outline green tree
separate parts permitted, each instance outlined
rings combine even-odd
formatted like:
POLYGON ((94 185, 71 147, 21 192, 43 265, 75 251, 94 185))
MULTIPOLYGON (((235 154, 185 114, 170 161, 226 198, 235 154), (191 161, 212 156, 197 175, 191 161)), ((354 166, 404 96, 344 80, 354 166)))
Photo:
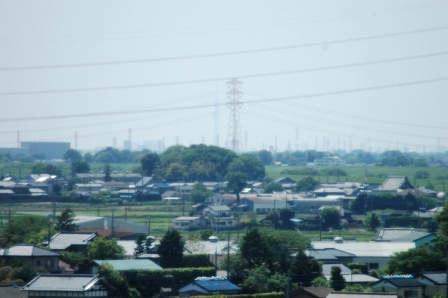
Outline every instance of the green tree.
POLYGON ((336 291, 340 291, 344 289, 346 281, 345 280, 341 273, 341 268, 337 266, 333 266, 331 269, 330 286, 330 287, 336 291))
POLYGON ((139 234, 137 237, 136 241, 135 239, 136 246, 135 251, 135 255, 138 255, 145 252, 146 251, 145 244, 146 244, 145 240, 145 236, 143 234, 139 234))
POLYGON ((45 174, 46 172, 46 165, 43 163, 37 163, 35 164, 34 164, 31 170, 31 173, 34 174, 45 174))
POLYGON ((20 216, 13 217, 6 225, 4 229, 0 235, 0 247, 4 247, 20 243, 28 242, 31 236, 38 234, 42 230, 48 228, 48 223, 47 219, 43 216, 31 215, 18 215, 20 216))
POLYGON ((141 166, 144 173, 144 175, 149 176, 156 174, 157 169, 159 165, 160 161, 159 155, 155 153, 149 153, 142 157, 141 162, 141 166))
POLYGON ((246 270, 247 277, 242 284, 242 288, 243 288, 245 292, 254 293, 279 292, 284 291, 286 286, 286 275, 277 273, 272 274, 265 266, 262 265, 255 268, 246 270))
POLYGON ((101 237, 96 237, 93 242, 88 245, 88 258, 91 260, 113 260, 124 259, 126 255, 125 254, 125 249, 117 243, 115 239, 108 240, 107 238, 101 237))
POLYGON ((320 263, 316 259, 308 257, 302 249, 296 255, 293 260, 291 267, 290 273, 291 273, 292 282, 304 287, 308 287, 312 285, 312 281, 317 278, 322 276, 322 267, 320 263))
POLYGON ((264 187, 264 193, 273 193, 275 191, 283 191, 283 188, 281 184, 277 182, 272 182, 268 184, 264 187))
POLYGON ((323 222, 325 222, 326 225, 335 229, 338 229, 340 225, 340 211, 337 209, 333 207, 327 207, 323 209, 321 214, 323 222))
POLYGON ((294 223, 290 221, 292 220, 291 219, 295 217, 295 212, 293 209, 289 208, 282 208, 281 210, 280 208, 279 215, 280 219, 282 222, 282 226, 286 228, 294 227, 294 223))
POLYGON ((65 251, 61 253, 62 255, 62 260, 67 263, 74 267, 75 266, 77 266, 83 264, 88 261, 88 258, 81 252, 79 252, 65 251))
POLYGON ((165 179, 167 179, 169 181, 180 181, 185 180, 188 176, 185 166, 184 166, 181 164, 176 162, 176 163, 171 164, 166 171, 165 175, 165 179))
POLYGON ((160 244, 158 248, 158 253, 161 259, 162 267, 176 267, 182 264, 183 253, 185 245, 185 241, 178 231, 173 229, 169 229, 166 233, 162 239, 161 238, 160 244))
POLYGON ((347 285, 343 290, 343 292, 373 292, 373 289, 370 287, 365 288, 362 286, 358 284, 355 284, 351 285, 347 285))
POLYGON ((393 254, 387 265, 385 270, 387 274, 414 274, 425 271, 439 271, 446 270, 446 266, 445 253, 441 253, 431 248, 430 246, 425 245, 419 247, 410 249, 406 251, 393 254))
POLYGON ((108 163, 104 165, 104 170, 103 168, 104 176, 104 181, 106 182, 110 182, 112 180, 111 175, 111 167, 109 163, 108 163))
POLYGON ((439 225, 440 232, 445 236, 448 236, 448 204, 445 204, 443 210, 436 215, 436 219, 439 225))
POLYGON ((79 162, 83 160, 83 158, 81 154, 76 150, 72 149, 69 149, 64 153, 63 158, 66 162, 79 162))
POLYGON ((375 212, 371 212, 367 214, 364 220, 364 226, 370 231, 376 231, 377 228, 381 226, 381 222, 378 216, 375 212))
POLYGON ((250 154, 242 154, 229 164, 228 169, 228 173, 236 172, 240 172, 246 174, 248 180, 255 180, 262 181, 266 174, 264 165, 254 156, 250 154))
POLYGON ((247 268, 252 269, 263 264, 271 253, 269 244, 266 241, 257 228, 252 228, 243 236, 242 242, 240 246, 240 252, 242 257, 248 264, 247 268))
POLYGON ((313 177, 307 176, 301 179, 302 180, 297 181, 296 186, 296 190, 297 192, 312 191, 314 190, 315 186, 319 184, 319 181, 315 180, 313 177))
POLYGON ((323 286, 325 287, 329 287, 330 285, 326 278, 321 276, 314 278, 311 282, 311 286, 314 287, 319 287, 323 286))
POLYGON ((77 174, 78 173, 89 173, 90 171, 90 165, 85 161, 80 161, 78 162, 72 162, 71 165, 71 171, 73 175, 77 174))
POLYGON ((196 204, 200 203, 204 203, 206 198, 213 196, 213 192, 210 190, 209 190, 203 185, 199 183, 195 183, 191 192, 190 193, 190 199, 196 204))
POLYGON ((240 192, 245 188, 247 179, 247 175, 245 173, 239 172, 230 172, 226 175, 226 179, 228 183, 226 188, 234 192, 237 198, 237 203, 239 206, 240 202, 240 192))
POLYGON ((105 263, 100 266, 99 270, 99 274, 100 278, 110 285, 114 287, 114 290, 110 292, 111 297, 140 297, 140 294, 136 290, 131 288, 128 283, 126 279, 122 277, 118 271, 113 268, 111 264, 105 263))
POLYGON ((66 208, 60 215, 56 217, 56 224, 55 222, 56 228, 60 231, 73 231, 77 229, 77 225, 74 223, 74 219, 75 215, 72 209, 70 208, 66 208))

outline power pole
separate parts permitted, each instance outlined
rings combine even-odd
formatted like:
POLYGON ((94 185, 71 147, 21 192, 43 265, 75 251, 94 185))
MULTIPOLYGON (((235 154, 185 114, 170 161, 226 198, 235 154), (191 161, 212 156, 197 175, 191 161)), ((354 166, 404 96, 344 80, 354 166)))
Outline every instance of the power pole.
POLYGON ((239 110, 242 106, 242 102, 238 100, 242 97, 242 92, 238 90, 242 85, 242 81, 241 83, 237 78, 232 78, 231 81, 227 82, 227 86, 231 89, 226 93, 230 100, 226 103, 228 108, 230 109, 229 122, 227 141, 227 145, 231 150, 238 152, 243 148, 240 148, 241 140, 241 130, 240 123, 239 110))

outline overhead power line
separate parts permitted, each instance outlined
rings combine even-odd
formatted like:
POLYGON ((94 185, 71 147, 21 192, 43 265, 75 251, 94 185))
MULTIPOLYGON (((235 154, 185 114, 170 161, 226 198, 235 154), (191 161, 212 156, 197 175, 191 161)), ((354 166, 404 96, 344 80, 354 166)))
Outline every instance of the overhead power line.
MULTIPOLYGON (((196 80, 178 81, 159 83, 153 83, 115 86, 95 87, 79 88, 75 88, 52 90, 30 91, 4 92, 0 92, 0 96, 29 95, 45 94, 64 93, 71 93, 92 91, 115 90, 133 89, 165 86, 180 85, 192 84, 210 82, 214 82, 222 80, 228 80, 230 77, 218 77, 220 78, 200 79, 196 80)), ((434 57, 448 55, 447 51, 443 52, 433 53, 428 54, 404 57, 386 59, 364 62, 321 67, 297 70, 259 74, 247 75, 236 76, 243 79, 252 78, 256 78, 280 75, 287 75, 292 74, 313 72, 346 68, 378 64, 396 62, 417 59, 434 57)))
MULTIPOLYGON (((143 109, 128 111, 116 111, 93 113, 72 114, 48 116, 24 117, 4 118, 0 118, 0 122, 34 121, 35 120, 63 119, 72 118, 91 117, 115 115, 136 114, 159 112, 163 112, 185 110, 215 107, 217 103, 211 103, 209 104, 203 104, 169 108, 143 109)), ((402 83, 376 86, 361 88, 349 89, 334 91, 309 94, 285 97, 271 98, 245 101, 244 104, 253 104, 263 102, 272 102, 289 100, 294 99, 310 98, 346 94, 379 90, 402 87, 425 84, 439 82, 448 80, 448 77, 442 77, 433 79, 414 81, 402 83)), ((225 105, 225 103, 221 103, 218 105, 225 105)))
POLYGON ((70 68, 87 67, 132 64, 170 61, 183 60, 229 56, 238 55, 261 53, 288 50, 301 48, 348 43, 355 42, 400 36, 425 33, 428 32, 444 30, 448 29, 448 26, 442 26, 440 27, 436 27, 418 30, 406 31, 401 32, 361 37, 327 41, 308 43, 280 47, 276 47, 239 51, 203 54, 196 54, 180 56, 166 57, 115 61, 97 62, 85 63, 73 63, 65 64, 47 65, 33 66, 1 67, 0 71, 18 71, 22 70, 45 69, 70 68))

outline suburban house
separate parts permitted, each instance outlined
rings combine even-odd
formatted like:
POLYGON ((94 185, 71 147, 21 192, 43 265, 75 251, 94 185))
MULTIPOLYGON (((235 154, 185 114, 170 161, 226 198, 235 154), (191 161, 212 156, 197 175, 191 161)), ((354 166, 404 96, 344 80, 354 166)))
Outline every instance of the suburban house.
POLYGON ((295 292, 290 295, 291 298, 325 298, 330 294, 332 290, 330 288, 322 286, 318 286, 320 287, 304 287, 295 292))
POLYGON ((378 187, 376 189, 372 190, 372 194, 380 194, 384 193, 397 194, 404 190, 409 189, 415 189, 415 188, 410 182, 408 178, 404 176, 390 176, 378 187))
POLYGON ((446 294, 447 280, 447 273, 448 272, 445 271, 441 272, 426 272, 422 273, 418 276, 415 279, 426 285, 425 292, 424 294, 429 297, 432 297, 437 293, 444 295, 446 294))
POLYGON ((212 295, 216 293, 226 295, 237 294, 242 291, 242 289, 229 281, 224 277, 197 277, 194 281, 187 285, 179 289, 179 297, 185 297, 201 295, 212 295))
POLYGON ((205 220, 201 217, 193 217, 183 216, 177 218, 173 220, 173 226, 171 226, 175 229, 188 230, 194 230, 198 229, 205 228, 207 224, 205 220))
POLYGON ((372 285, 374 292, 378 292, 397 293, 402 297, 407 297, 418 298, 429 297, 425 293, 426 284, 416 279, 411 275, 394 275, 392 276, 383 276, 382 279, 372 285))
MULTIPOLYGON (((134 233, 147 234, 148 232, 148 225, 144 225, 117 219, 108 217, 83 216, 74 216, 74 222, 78 227, 80 229, 86 228, 90 229, 94 229, 119 230, 128 230, 134 233)), ((149 217, 148 222, 149 224, 149 217)))
POLYGON ((373 241, 380 242, 415 242, 415 248, 425 244, 432 245, 432 240, 436 238, 435 234, 424 232, 419 232, 412 228, 383 228, 380 232, 378 237, 374 238, 373 241))
POLYGON ((17 245, 11 246, 0 250, 0 256, 4 261, 5 265, 12 265, 13 263, 18 261, 23 263, 23 265, 27 266, 34 269, 43 268, 49 272, 55 273, 59 273, 59 262, 60 254, 50 250, 44 249, 37 247, 32 244, 19 244, 17 245))
POLYGON ((98 234, 90 232, 85 233, 77 232, 62 232, 56 234, 50 239, 49 248, 56 251, 65 251, 80 252, 87 256, 87 248, 89 243, 93 241, 93 240, 98 234))
POLYGON ((323 249, 314 249, 307 251, 308 256, 314 258, 323 264, 331 264, 340 263, 346 266, 350 263, 354 262, 353 261, 353 258, 356 257, 354 254, 348 253, 335 248, 325 248, 323 249))
POLYGON ((354 255, 353 262, 360 263, 366 263, 368 266, 368 270, 382 269, 390 259, 394 253, 403 252, 416 247, 416 243, 412 242, 344 242, 340 243, 323 241, 312 241, 312 245, 315 249, 334 248, 354 255))
POLYGON ((286 194, 281 193, 281 194, 258 195, 254 194, 245 195, 241 199, 241 204, 245 206, 245 210, 254 212, 258 214, 266 214, 272 211, 278 210, 289 207, 292 203, 292 198, 287 198, 286 194))
POLYGON ((107 284, 96 275, 80 275, 76 274, 64 275, 57 274, 53 275, 46 275, 42 274, 37 276, 23 287, 22 290, 28 293, 28 297, 38 297, 42 298, 51 297, 108 297, 108 291, 112 291, 113 287, 107 284))
POLYGON ((296 181, 288 177, 280 177, 276 179, 273 182, 281 184, 282 188, 286 190, 290 190, 294 189, 296 185, 296 181))
POLYGON ((208 206, 204 208, 203 212, 205 220, 207 218, 207 223, 210 228, 233 228, 234 226, 235 217, 230 213, 230 208, 225 205, 211 205, 213 206, 208 206))
POLYGON ((329 298, 398 298, 403 297, 396 293, 378 293, 358 292, 332 292, 326 297, 329 298))
POLYGON ((214 195, 205 199, 205 204, 208 205, 213 205, 220 204, 225 205, 226 203, 226 198, 223 196, 218 194, 214 194, 214 195))

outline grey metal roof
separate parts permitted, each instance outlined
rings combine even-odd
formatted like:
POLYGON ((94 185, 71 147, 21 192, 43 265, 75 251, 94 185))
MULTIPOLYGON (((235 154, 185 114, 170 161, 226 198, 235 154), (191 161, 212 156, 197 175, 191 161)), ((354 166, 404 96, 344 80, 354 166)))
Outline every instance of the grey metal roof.
POLYGON ((341 274, 345 275, 350 274, 351 274, 351 270, 349 268, 342 264, 322 264, 322 274, 326 276, 331 275, 331 271, 332 267, 339 267, 341 270, 341 274))
POLYGON ((211 205, 207 207, 215 211, 228 211, 231 209, 228 206, 224 205, 211 205))
POLYGON ((162 267, 161 267, 152 261, 148 259, 129 259, 125 260, 94 260, 92 261, 100 266, 105 263, 107 263, 111 265, 114 269, 119 271, 130 270, 136 270, 140 269, 145 270, 162 270, 162 267))
POLYGON ((383 228, 379 233, 378 237, 374 239, 379 240, 392 240, 403 237, 404 236, 413 232, 415 230, 412 228, 383 228))
POLYGON ((435 235, 425 232, 417 232, 415 231, 411 233, 403 236, 399 238, 392 240, 392 242, 413 242, 426 237, 430 237, 432 235, 435 239, 435 235))
POLYGON ((74 232, 70 233, 64 232, 63 233, 59 233, 53 236, 50 241, 50 249, 60 250, 64 250, 73 245, 86 245, 91 241, 97 236, 96 233, 84 233, 74 232))
POLYGON ((435 283, 436 284, 446 284, 447 282, 446 277, 447 279, 447 273, 445 272, 425 272, 421 274, 420 278, 425 278, 435 283))
POLYGON ((375 190, 382 191, 396 191, 399 189, 405 189, 414 188, 409 181, 407 177, 403 176, 390 176, 375 190))
POLYGON ((355 255, 350 253, 333 248, 325 248, 323 249, 317 249, 311 250, 308 252, 309 256, 314 258, 318 260, 330 260, 334 259, 335 260, 339 257, 355 257, 355 255))
POLYGON ((390 293, 374 292, 370 293, 360 292, 332 292, 326 297, 329 298, 355 298, 359 297, 366 298, 395 298, 399 297, 399 293, 390 293))
POLYGON ((27 291, 57 291, 84 292, 90 290, 92 286, 100 280, 97 275, 85 275, 72 274, 68 275, 39 275, 23 287, 22 290, 27 291))
POLYGON ((37 256, 59 256, 59 254, 55 252, 45 249, 37 247, 32 244, 19 244, 7 248, 1 249, 0 250, 0 256, 6 257, 7 256, 17 257, 22 256, 36 257, 37 256))

